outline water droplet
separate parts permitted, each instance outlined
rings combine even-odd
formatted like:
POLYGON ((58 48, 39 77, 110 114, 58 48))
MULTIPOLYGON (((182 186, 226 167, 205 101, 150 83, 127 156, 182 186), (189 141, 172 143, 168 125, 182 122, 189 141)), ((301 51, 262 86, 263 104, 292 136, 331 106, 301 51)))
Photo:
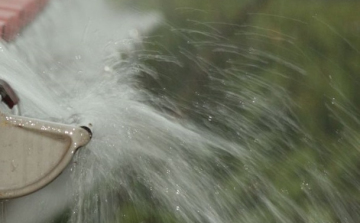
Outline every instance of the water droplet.
POLYGON ((132 135, 129 129, 127 132, 127 135, 130 140, 131 138, 132 140, 132 135))
POLYGON ((332 98, 331 104, 335 104, 336 100, 335 98, 332 98))
POLYGON ((104 71, 109 72, 113 70, 108 66, 104 66, 104 71))
POLYGON ((212 121, 213 116, 212 118, 212 116, 208 116, 208 120, 211 121, 212 121))
POLYGON ((129 31, 129 35, 133 38, 138 38, 139 37, 139 33, 137 29, 133 29, 129 31))
POLYGON ((301 185, 301 190, 311 190, 311 188, 309 184, 310 183, 308 183, 304 181, 303 181, 301 185))
POLYGON ((180 207, 178 206, 176 206, 176 210, 179 211, 180 209, 180 207))

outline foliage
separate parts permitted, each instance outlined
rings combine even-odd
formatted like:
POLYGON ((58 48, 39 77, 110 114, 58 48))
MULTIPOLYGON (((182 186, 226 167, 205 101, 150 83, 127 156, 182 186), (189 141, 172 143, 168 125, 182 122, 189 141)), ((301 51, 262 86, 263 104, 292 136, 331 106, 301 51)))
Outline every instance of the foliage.
MULTIPOLYGON (((249 185, 249 191, 235 190, 233 196, 240 197, 248 204, 246 212, 239 212, 239 218, 246 216, 255 216, 268 222, 277 222, 261 201, 263 194, 282 211, 286 212, 289 222, 316 222, 321 219, 325 222, 339 222, 338 216, 331 205, 331 198, 326 189, 326 184, 334 185, 350 216, 356 216, 356 208, 360 203, 359 182, 352 179, 359 179, 359 163, 360 155, 358 151, 359 125, 356 121, 355 112, 359 110, 360 100, 357 94, 360 78, 360 47, 359 34, 360 30, 359 1, 322 1, 274 0, 222 1, 159 0, 139 1, 121 2, 121 6, 127 5, 142 10, 160 10, 164 15, 164 23, 144 41, 145 50, 137 58, 158 74, 156 80, 146 75, 141 75, 142 87, 162 98, 166 98, 177 103, 180 110, 164 107, 157 108, 180 118, 190 119, 206 128, 221 130, 226 138, 248 144, 252 148, 258 148, 259 157, 264 157, 262 166, 248 166, 262 172, 264 176, 255 176, 251 172, 245 173, 243 164, 224 155, 223 159, 237 175, 237 180, 249 185), (207 120, 217 114, 216 109, 226 109, 218 105, 225 99, 231 103, 226 104, 229 114, 240 114, 252 127, 249 131, 268 130, 256 139, 248 139, 247 135, 236 137, 236 133, 228 131, 234 124, 216 116, 210 124, 207 120), (269 116, 279 114, 272 111, 263 111, 262 107, 249 109, 252 100, 265 101, 273 97, 274 109, 280 109, 285 114, 297 120, 292 127, 288 122, 284 124, 287 129, 276 129, 281 116, 269 121, 269 116), (296 202, 309 217, 299 216, 299 212, 291 207, 296 202), (227 92, 234 92, 245 97, 235 102, 227 92), (264 185, 260 178, 268 179, 273 183, 274 189, 264 185), (289 199, 289 204, 278 203, 280 195, 289 199), (272 144, 266 146, 269 150, 263 150, 262 139, 272 144), (284 142, 278 137, 285 134, 288 141, 284 142), (274 88, 285 95, 274 95, 274 88), (289 107, 281 108, 285 100, 289 107), (352 113, 346 109, 352 106, 352 113), (259 84, 258 76, 264 83, 259 84), (284 192, 279 195, 276 191, 284 192)), ((126 201, 119 210, 119 222, 175 222, 175 217, 150 199, 144 199, 145 204, 134 203, 130 200, 126 201)), ((223 188, 232 188, 239 182, 222 176, 223 188)))

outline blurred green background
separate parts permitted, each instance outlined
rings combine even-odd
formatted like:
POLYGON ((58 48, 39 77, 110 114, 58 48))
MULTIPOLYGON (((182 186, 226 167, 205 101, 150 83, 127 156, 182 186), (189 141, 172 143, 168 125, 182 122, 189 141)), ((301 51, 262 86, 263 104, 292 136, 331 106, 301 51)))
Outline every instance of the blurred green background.
MULTIPOLYGON (((190 119, 208 129, 223 129, 226 137, 235 140, 231 132, 225 132, 231 125, 221 118, 215 119, 210 126, 203 121, 208 119, 209 113, 204 114, 196 105, 205 103, 210 109, 226 98, 226 91, 250 96, 243 99, 244 104, 258 96, 258 101, 265 95, 271 96, 275 87, 286 92, 289 108, 284 108, 286 114, 294 118, 299 130, 295 131, 293 126, 281 131, 286 134, 291 143, 283 143, 277 134, 269 133, 273 140, 273 151, 267 151, 268 163, 256 166, 257 170, 273 183, 278 191, 285 190, 289 199, 293 201, 308 214, 315 216, 310 222, 348 222, 343 219, 339 219, 319 183, 305 182, 303 179, 311 179, 307 170, 310 165, 325 173, 341 198, 341 204, 353 218, 360 221, 360 175, 359 130, 358 115, 360 100, 358 93, 360 77, 360 1, 342 0, 232 0, 225 1, 213 0, 202 1, 185 0, 116 0, 119 8, 130 8, 140 12, 160 12, 163 16, 163 23, 144 39, 144 52, 176 60, 181 64, 165 62, 164 60, 137 58, 160 75, 155 79, 145 74, 140 76, 140 86, 160 97, 175 101, 179 110, 159 106, 158 109, 169 113, 179 118, 190 119), (314 185, 310 192, 317 195, 310 205, 309 196, 304 188, 307 184, 314 185), (196 58, 204 58, 210 70, 204 71, 199 64, 195 64, 196 58), (231 76, 234 70, 248 79, 248 85, 238 77, 231 76), (251 84, 251 77, 261 77, 262 84, 251 84), (212 84, 215 78, 220 80, 217 85, 212 84), (245 88, 249 90, 249 94, 243 94, 245 88), (226 83, 221 84, 221 79, 226 79, 226 83)), ((127 223, 182 222, 158 203, 150 198, 144 199, 142 203, 135 203, 124 196, 124 202, 119 208, 118 221, 127 223)), ((266 207, 256 207, 256 191, 249 190, 235 195, 249 200, 253 205, 246 208, 249 213, 263 216, 264 222, 277 222, 267 212, 266 207)), ((248 118, 260 128, 268 128, 266 111, 250 112, 238 105, 227 104, 232 110, 248 118)), ((295 211, 283 204, 279 204, 280 209, 284 211, 291 222, 304 222, 295 211)), ((234 171, 245 181, 253 182, 254 178, 244 176, 243 169, 235 164, 234 171)), ((281 104, 282 96, 278 95, 276 99, 281 104)), ((146 190, 138 189, 146 197, 146 190)), ((234 182, 223 182, 230 187, 234 182)), ((239 219, 243 216, 239 212, 239 219)))

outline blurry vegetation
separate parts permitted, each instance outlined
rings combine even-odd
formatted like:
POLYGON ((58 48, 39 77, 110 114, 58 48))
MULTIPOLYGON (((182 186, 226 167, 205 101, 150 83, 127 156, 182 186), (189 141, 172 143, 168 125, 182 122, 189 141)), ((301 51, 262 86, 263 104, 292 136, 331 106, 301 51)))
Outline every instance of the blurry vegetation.
MULTIPOLYGON (((265 156, 273 156, 272 162, 255 167, 274 183, 277 190, 286 192, 286 196, 304 209, 309 217, 307 222, 316 222, 320 219, 329 222, 339 222, 320 183, 309 182, 309 168, 313 168, 326 175, 339 191, 351 216, 357 215, 355 210, 360 204, 360 195, 358 182, 360 169, 360 154, 356 146, 343 143, 343 137, 359 137, 359 126, 343 108, 351 105, 356 112, 360 106, 360 98, 357 94, 360 78, 360 18, 358 1, 266 0, 231 1, 155 0, 143 1, 139 0, 128 3, 142 10, 160 10, 164 17, 164 23, 145 40, 145 51, 160 58, 172 58, 173 64, 160 59, 142 59, 144 63, 160 75, 155 80, 146 75, 142 76, 144 87, 161 97, 176 101, 180 106, 180 111, 169 108, 159 108, 180 117, 190 118, 207 128, 220 128, 232 139, 234 133, 228 132, 223 119, 216 117, 216 109, 226 96, 226 88, 231 92, 242 91, 241 86, 249 89, 254 97, 244 98, 239 102, 245 105, 258 96, 271 95, 271 89, 265 86, 278 86, 290 95, 290 101, 296 109, 284 109, 289 116, 297 117, 297 124, 307 131, 291 132, 291 126, 288 133, 295 148, 288 148, 290 143, 283 143, 271 129, 272 122, 266 122, 266 112, 248 114, 246 110, 237 105, 226 104, 230 110, 240 113, 253 122, 260 122, 256 127, 269 128, 269 136, 274 138, 274 146, 283 146, 266 152, 265 156), (253 90, 251 85, 252 77, 262 77, 268 84, 256 84, 253 90), (229 80, 230 84, 219 81, 218 86, 213 86, 211 81, 216 78, 229 80), (316 200, 309 201, 307 192, 316 194, 316 200), (243 76, 233 78, 234 71, 243 76), (214 116, 211 125, 207 121, 210 116, 214 116)), ((261 213, 268 222, 276 222, 259 203, 257 208, 252 209, 250 204, 260 198, 258 194, 267 193, 271 199, 271 191, 262 191, 261 181, 252 176, 244 175, 244 168, 240 165, 233 164, 239 173, 239 179, 251 185, 248 191, 239 191, 238 197, 243 200, 249 199, 247 215, 257 215, 261 213)), ((140 214, 134 214, 137 210, 133 205, 121 211, 126 217, 133 214, 142 219, 152 219, 154 208, 150 210, 142 209, 140 214)), ((289 222, 304 222, 303 218, 284 204, 278 204, 279 209, 288 212, 289 222)), ((167 222, 158 218, 151 220, 142 220, 130 218, 123 222, 167 222)), ((224 182, 225 187, 231 187, 237 183, 224 182)), ((227 158, 226 162, 231 163, 231 158, 227 158)))
MULTIPOLYGON (((144 87, 159 97, 167 98, 178 103, 180 110, 163 107, 158 108, 176 116, 192 119, 206 128, 214 128, 223 129, 226 137, 233 140, 236 133, 227 132, 227 124, 215 114, 222 100, 231 98, 224 89, 233 92, 250 89, 249 97, 238 100, 238 104, 228 104, 226 109, 241 114, 260 128, 269 128, 269 137, 273 137, 274 146, 280 146, 272 151, 264 151, 264 156, 274 156, 271 162, 255 167, 281 191, 305 210, 309 216, 315 216, 307 222, 316 222, 321 219, 325 222, 340 222, 323 191, 320 181, 316 183, 305 180, 311 178, 307 169, 313 168, 324 174, 339 191, 351 216, 357 216, 356 208, 360 206, 359 180, 352 179, 360 179, 360 154, 357 145, 344 143, 344 138, 359 139, 360 127, 344 107, 351 106, 354 111, 359 111, 360 101, 357 91, 360 86, 360 1, 282 0, 231 0, 227 1, 211 0, 205 1, 183 0, 120 0, 122 6, 127 5, 143 11, 159 10, 164 16, 164 23, 144 40, 145 51, 139 57, 143 63, 160 75, 156 80, 144 74, 141 78, 144 87), (292 132, 292 127, 282 131, 288 134, 292 141, 282 143, 272 126, 276 127, 276 120, 267 120, 266 111, 248 114, 246 107, 253 100, 265 100, 264 95, 272 95, 272 86, 278 86, 290 95, 289 108, 283 108, 285 113, 297 119, 297 124, 306 131, 292 132), (265 84, 255 84, 253 90, 251 83, 261 76, 265 84), (308 201, 308 193, 316 194, 316 200, 308 201), (218 85, 212 85, 215 78, 219 79, 218 85), (212 115, 213 119, 211 123, 207 121, 212 115), (235 77, 231 76, 237 72, 240 76, 235 77), (174 62, 164 62, 165 58, 174 62), (225 84, 221 79, 229 80, 225 84)), ((119 222, 136 223, 175 222, 175 218, 154 203, 134 204, 128 199, 119 210, 119 222)), ((243 166, 232 164, 231 157, 225 157, 226 161, 238 172, 239 178, 250 185, 248 192, 240 191, 233 194, 244 200, 249 199, 248 215, 257 215, 259 210, 264 211, 263 216, 268 222, 277 222, 260 207, 252 208, 250 204, 259 199, 259 192, 272 194, 272 191, 262 191, 262 182, 254 176, 245 175, 243 166)), ((286 210, 289 214, 289 222, 304 222, 303 218, 295 213, 291 216, 291 205, 279 204, 280 210, 286 210)), ((231 188, 237 183, 224 180, 224 186, 231 188)), ((245 143, 255 143, 253 138, 245 143)), ((238 140, 244 141, 246 136, 238 140)))

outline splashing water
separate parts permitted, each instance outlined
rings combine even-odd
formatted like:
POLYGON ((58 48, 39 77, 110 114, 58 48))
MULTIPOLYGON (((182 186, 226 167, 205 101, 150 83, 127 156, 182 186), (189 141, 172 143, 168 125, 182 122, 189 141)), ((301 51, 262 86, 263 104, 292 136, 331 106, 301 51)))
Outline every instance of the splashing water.
MULTIPOLYGON (((339 95, 324 107, 341 127, 333 143, 324 144, 327 139, 319 139, 304 127, 290 92, 281 85, 281 78, 294 80, 299 83, 312 74, 296 58, 301 51, 297 50, 296 39, 288 35, 253 26, 234 35, 260 39, 257 45, 248 46, 249 42, 239 43, 228 38, 225 30, 215 30, 213 24, 201 24, 194 30, 164 25, 159 14, 112 10, 105 2, 97 1, 64 0, 51 2, 44 14, 13 43, 0 45, 0 77, 10 83, 20 96, 23 115, 70 124, 92 123, 94 136, 90 144, 78 151, 72 164, 55 182, 33 195, 3 202, 0 210, 1 222, 205 222, 213 223, 234 222, 359 222, 359 202, 344 185, 357 186, 356 169, 348 159, 358 156, 358 141, 355 109, 344 103, 347 97, 339 95), (161 23, 173 35, 182 37, 179 44, 161 51, 153 46, 162 46, 169 36, 144 38, 161 23), (283 58, 267 49, 260 43, 264 39, 289 43, 296 55, 292 58, 283 58), (337 156, 342 156, 343 163, 330 163, 337 156), (346 148, 353 157, 343 155, 339 148, 346 148), (282 67, 281 72, 268 68, 271 64, 282 67), (265 69, 271 77, 258 74, 265 69), (271 34, 262 35, 264 30, 271 34), (269 81, 274 77, 277 81, 269 81)), ((339 92, 336 83, 332 83, 333 92, 339 92)), ((233 27, 230 23, 221 27, 233 27)))

